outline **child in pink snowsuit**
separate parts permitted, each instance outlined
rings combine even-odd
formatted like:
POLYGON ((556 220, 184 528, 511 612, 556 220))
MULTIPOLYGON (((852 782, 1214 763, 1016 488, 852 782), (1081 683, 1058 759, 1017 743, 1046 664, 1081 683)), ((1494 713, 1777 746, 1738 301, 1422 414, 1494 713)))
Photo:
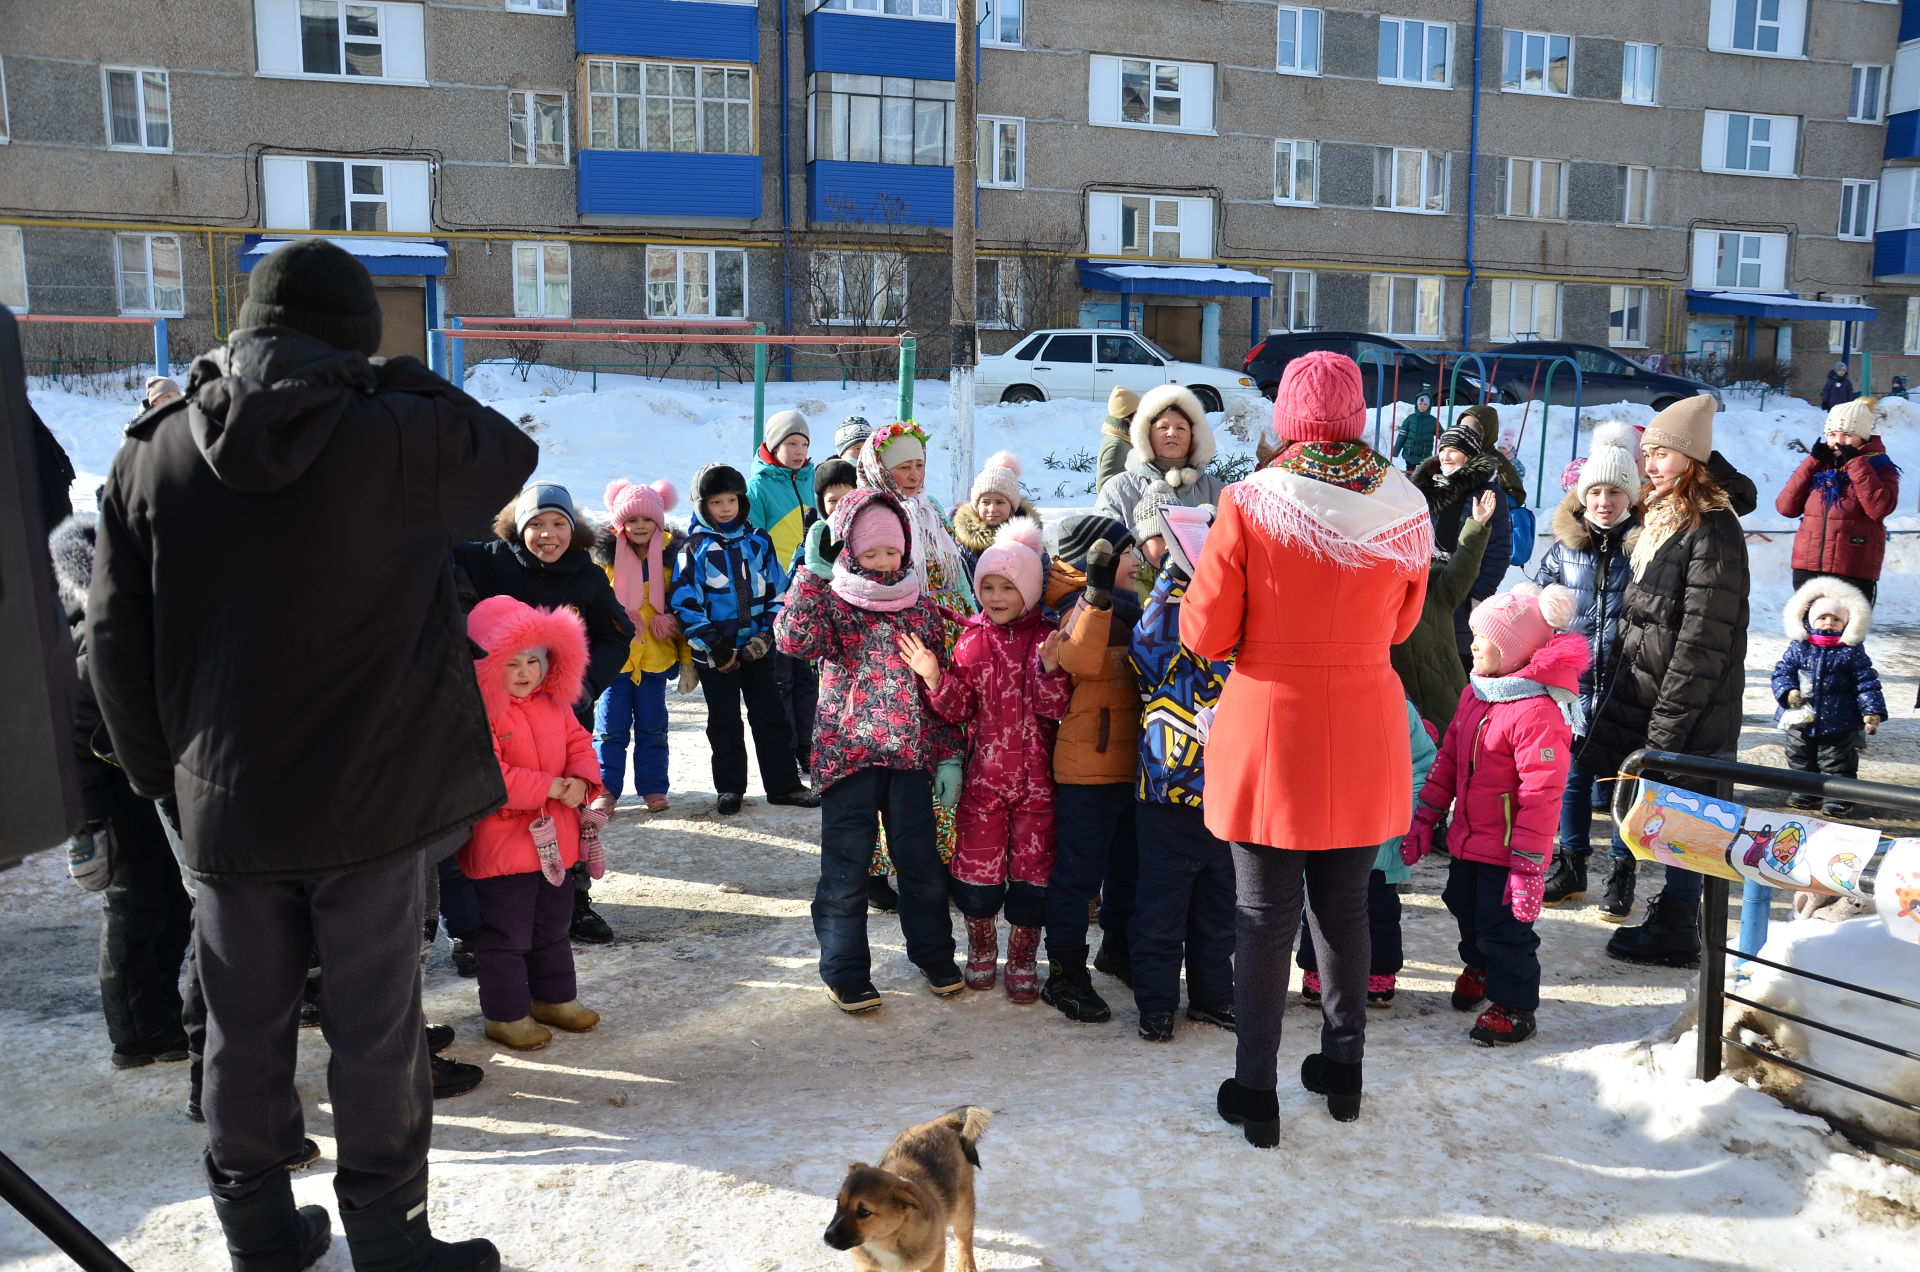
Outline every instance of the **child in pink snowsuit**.
POLYGON ((1068 709, 1072 687, 1057 661, 1058 634, 1049 628, 1040 609, 1043 541, 1039 526, 1027 517, 1004 523, 978 561, 973 581, 983 612, 967 621, 944 673, 930 650, 902 648, 924 682, 933 711, 949 722, 967 724, 964 778, 957 813, 957 846, 949 865, 955 902, 967 922, 966 984, 978 990, 993 987, 998 959, 997 915, 1004 906, 1011 929, 1007 953, 1006 991, 1014 1003, 1038 999, 1037 950, 1054 850, 1053 789, 1050 759, 1055 728, 1068 709))

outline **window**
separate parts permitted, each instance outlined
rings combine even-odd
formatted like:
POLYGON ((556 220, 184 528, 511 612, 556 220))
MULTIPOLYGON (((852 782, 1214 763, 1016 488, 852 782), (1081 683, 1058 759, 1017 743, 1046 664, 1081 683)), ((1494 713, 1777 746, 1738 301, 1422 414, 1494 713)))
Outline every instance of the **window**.
POLYGON ((982 116, 978 120, 977 184, 984 187, 1019 189, 1024 187, 1024 119, 982 116))
POLYGON ((1560 284, 1495 278, 1491 284, 1491 311, 1489 339, 1500 342, 1543 340, 1550 341, 1559 339, 1560 284))
POLYGON ((1704 290, 1781 291, 1785 284, 1788 235, 1783 233, 1750 233, 1739 231, 1697 230, 1694 237, 1693 287, 1704 290))
POLYGON ((817 9, 823 10, 952 21, 954 17, 953 0, 812 0, 808 7, 810 11, 817 9))
POLYGON ((1502 79, 1502 91, 1549 95, 1570 96, 1572 46, 1570 36, 1510 29, 1504 32, 1504 53, 1502 79))
POLYGON ((1920 353, 1920 297, 1909 297, 1906 302, 1905 326, 1903 342, 1903 351, 1909 354, 1920 353))
POLYGON ((1378 78, 1381 82, 1443 88, 1450 87, 1452 24, 1382 16, 1380 23, 1378 54, 1378 78))
POLYGON ((20 314, 29 312, 22 230, 17 227, 0 226, 0 305, 20 314))
POLYGON ((1618 223, 1622 225, 1645 226, 1652 224, 1653 168, 1644 166, 1622 166, 1615 169, 1618 201, 1618 223))
POLYGON ((1806 22, 1806 0, 1712 0, 1709 21, 1708 48, 1718 51, 1746 53, 1765 56, 1798 57, 1802 55, 1806 22))
POLYGON ((1273 276, 1273 328, 1289 331, 1310 331, 1315 329, 1315 275, 1312 271, 1296 270, 1292 271, 1276 271, 1273 276))
POLYGON ((124 149, 166 151, 171 149, 170 105, 168 75, 164 70, 107 67, 103 69, 109 146, 124 149))
POLYGON ((123 234, 115 235, 119 305, 122 314, 184 314, 183 273, 179 240, 173 235, 123 234))
POLYGON ((263 75, 396 81, 423 84, 426 78, 423 4, 378 0, 253 0, 258 72, 263 75))
MULTIPOLYGON (((1829 323, 1829 351, 1837 353, 1860 349, 1862 322, 1833 321, 1829 323)), ((1831 302, 1859 305, 1863 303, 1863 296, 1830 294, 1825 298, 1831 302)))
POLYGON ((1319 75, 1320 69, 1322 12, 1318 9, 1284 5, 1278 7, 1276 69, 1283 73, 1305 75, 1319 75))
POLYGON ((1847 119, 1853 122, 1880 123, 1884 116, 1884 86, 1887 80, 1887 67, 1883 65, 1857 64, 1851 68, 1849 105, 1847 119))
POLYGON ((1374 331, 1395 337, 1433 340, 1443 338, 1442 309, 1444 302, 1444 280, 1436 276, 1375 275, 1370 280, 1369 326, 1374 331))
POLYGON ((816 320, 828 324, 892 325, 904 322, 907 310, 907 270, 905 254, 881 252, 852 252, 816 251, 811 254, 810 271, 816 320))
POLYGON ((570 247, 566 244, 523 244, 513 246, 514 292, 515 315, 522 317, 570 317, 570 247))
POLYGON ((1428 213, 1443 213, 1446 209, 1448 158, 1444 151, 1383 148, 1375 148, 1374 205, 1375 209, 1428 213))
POLYGON ((1021 47, 1023 40, 1023 18, 1024 0, 984 0, 982 7, 981 39, 984 44, 1005 47, 1021 47))
POLYGON ((1213 255, 1213 201, 1198 197, 1160 196, 1094 192, 1087 195, 1089 220, 1088 250, 1091 255, 1111 256, 1206 259, 1213 255))
POLYGON ((322 232, 347 230, 412 234, 428 233, 432 226, 429 191, 429 164, 419 161, 371 161, 356 159, 307 159, 293 156, 263 155, 261 165, 266 225, 278 229, 304 229, 322 232))
POLYGON ((1097 337, 1096 362, 1108 365, 1131 365, 1154 366, 1162 365, 1161 360, 1132 334, 1118 335, 1103 334, 1097 337))
POLYGON ((320 230, 383 231, 388 229, 386 183, 384 165, 327 161, 309 164, 309 228, 320 230))
POLYGON ((1647 288, 1639 286, 1612 286, 1610 292, 1609 327, 1608 340, 1611 345, 1644 347, 1646 343, 1645 332, 1647 288))
POLYGON ((1844 240, 1868 241, 1873 238, 1877 182, 1847 180, 1841 182, 1841 193, 1838 237, 1844 240))
POLYGON ((1507 217, 1556 220, 1565 218, 1566 163, 1560 160, 1509 158, 1505 164, 1503 200, 1496 192, 1496 203, 1507 217))
POLYGON ((1089 59, 1089 121, 1097 125, 1205 132, 1213 128, 1213 91, 1214 69, 1211 65, 1096 55, 1089 59))
POLYGON ((755 152, 752 68, 595 58, 588 61, 589 146, 593 148, 637 151, 747 155, 755 152))
POLYGON ((517 164, 565 167, 568 161, 567 94, 515 90, 510 93, 510 161, 517 164))
POLYGON ((1702 167, 1711 171, 1764 175, 1791 176, 1796 172, 1797 117, 1733 113, 1709 110, 1705 112, 1702 151, 1702 167))
POLYGON ((1288 204, 1313 205, 1317 199, 1315 178, 1317 143, 1306 140, 1276 140, 1275 145, 1274 202, 1288 204))
POLYGON ((1017 329, 1024 325, 1023 319, 1021 262, 1018 258, 996 257, 976 260, 976 320, 980 326, 998 329, 1017 329))
POLYGON ((1655 104, 1656 96, 1659 48, 1655 45, 1629 42, 1623 46, 1621 101, 1636 104, 1655 104))
POLYGON ((811 159, 818 160, 933 166, 951 165, 953 161, 953 82, 832 73, 815 75, 810 78, 812 102, 811 159))
POLYGON ((506 8, 515 11, 564 15, 567 9, 566 0, 506 0, 506 8))
POLYGON ((747 283, 746 252, 742 249, 720 248, 713 249, 648 247, 646 257, 646 301, 648 318, 744 318, 746 313, 747 283))

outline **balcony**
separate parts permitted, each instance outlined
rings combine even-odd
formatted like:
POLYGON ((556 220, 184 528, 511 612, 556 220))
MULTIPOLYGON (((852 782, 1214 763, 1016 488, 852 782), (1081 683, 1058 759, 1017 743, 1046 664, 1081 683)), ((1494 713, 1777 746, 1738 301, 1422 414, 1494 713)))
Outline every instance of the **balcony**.
POLYGON ((951 81, 955 75, 955 32, 953 23, 816 10, 805 18, 806 72, 830 72, 951 81))
POLYGON ((576 51, 582 54, 757 63, 759 50, 759 6, 750 4, 725 4, 684 0, 575 0, 576 51))
MULTIPOLYGON (((725 155, 588 149, 578 152, 578 213, 583 216, 654 216, 658 217, 756 219, 762 215, 763 164, 759 155, 725 155)), ((691 5, 698 8, 729 8, 734 6, 691 5)), ((950 175, 950 169, 927 169, 950 175)))
POLYGON ((1920 282, 1920 229, 1880 230, 1874 237, 1874 253, 1873 274, 1875 282, 1894 282, 1907 283, 1920 282))
POLYGON ((953 171, 952 167, 815 160, 807 165, 810 221, 951 227, 953 218, 953 171))

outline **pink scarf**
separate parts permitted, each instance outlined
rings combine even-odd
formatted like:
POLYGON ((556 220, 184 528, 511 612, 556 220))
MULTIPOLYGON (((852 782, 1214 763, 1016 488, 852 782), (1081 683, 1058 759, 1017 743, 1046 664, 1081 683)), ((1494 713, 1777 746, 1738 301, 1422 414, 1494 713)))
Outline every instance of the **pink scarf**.
POLYGON ((921 586, 915 571, 902 569, 878 575, 850 568, 844 561, 835 561, 830 587, 836 595, 857 608, 874 612, 897 612, 912 607, 920 598, 921 586))
POLYGON ((1844 640, 1844 633, 1810 632, 1808 639, 1811 644, 1817 647, 1828 648, 1835 648, 1841 646, 1844 640))
POLYGON ((623 533, 618 531, 614 562, 613 590, 619 603, 635 622, 639 622, 643 603, 652 607, 655 612, 653 635, 666 640, 673 633, 658 630, 663 618, 671 620, 672 616, 665 603, 664 573, 662 566, 662 542, 667 532, 664 527, 658 527, 647 545, 644 563, 623 533))

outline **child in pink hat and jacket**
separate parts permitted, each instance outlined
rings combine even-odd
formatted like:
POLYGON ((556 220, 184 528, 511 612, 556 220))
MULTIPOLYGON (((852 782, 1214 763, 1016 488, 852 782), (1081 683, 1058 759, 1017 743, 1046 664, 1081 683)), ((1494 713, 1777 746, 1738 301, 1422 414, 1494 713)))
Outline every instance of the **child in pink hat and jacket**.
POLYGON ((1541 982, 1535 930, 1559 819, 1572 739, 1580 731, 1579 678, 1591 659, 1586 640, 1565 630, 1574 617, 1577 600, 1566 587, 1523 584, 1480 603, 1471 613, 1473 672, 1421 794, 1401 853, 1411 865, 1428 851, 1437 822, 1453 808, 1446 849, 1452 858, 1443 900, 1458 922, 1464 970, 1456 981, 1451 1005, 1465 1012, 1491 999, 1470 1034, 1482 1046, 1507 1046, 1533 1036, 1541 982))

